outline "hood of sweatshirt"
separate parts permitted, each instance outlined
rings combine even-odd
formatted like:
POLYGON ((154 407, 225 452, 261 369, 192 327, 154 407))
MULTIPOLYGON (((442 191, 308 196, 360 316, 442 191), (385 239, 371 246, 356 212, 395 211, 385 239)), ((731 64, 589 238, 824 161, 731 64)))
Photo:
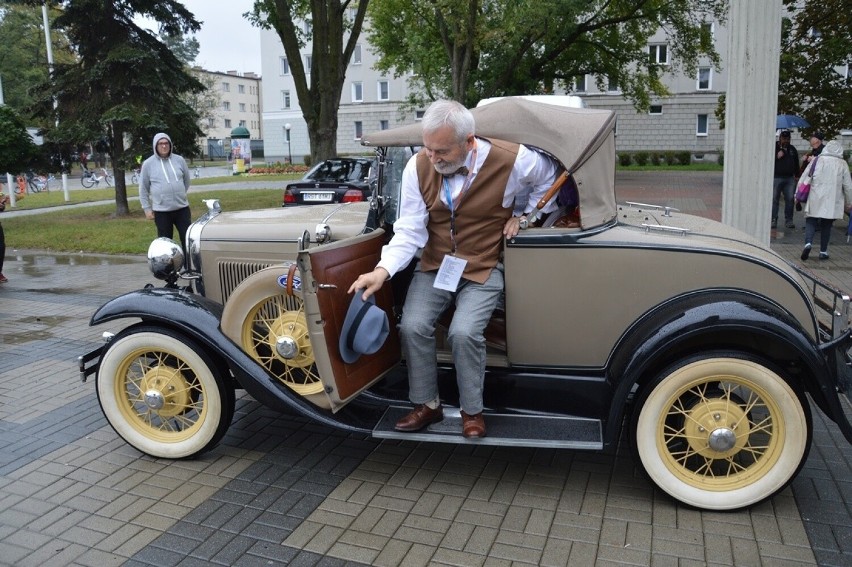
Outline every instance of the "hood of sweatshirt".
POLYGON ((169 149, 169 153, 164 157, 166 158, 170 157, 173 149, 173 145, 171 139, 167 134, 163 133, 156 133, 153 139, 152 146, 154 154, 155 155, 159 156, 159 153, 157 151, 157 144, 161 139, 165 139, 169 141, 170 146, 169 149))

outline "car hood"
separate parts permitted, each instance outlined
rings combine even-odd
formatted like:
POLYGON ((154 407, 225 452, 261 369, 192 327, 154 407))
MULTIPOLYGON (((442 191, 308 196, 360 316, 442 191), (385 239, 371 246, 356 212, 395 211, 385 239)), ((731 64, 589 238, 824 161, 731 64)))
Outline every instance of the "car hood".
POLYGON ((330 226, 332 239, 337 240, 359 234, 364 231, 370 203, 364 202, 289 207, 229 212, 222 212, 205 224, 202 236, 203 240, 253 241, 295 241, 302 237, 306 229, 314 242, 317 225, 324 224, 330 226))

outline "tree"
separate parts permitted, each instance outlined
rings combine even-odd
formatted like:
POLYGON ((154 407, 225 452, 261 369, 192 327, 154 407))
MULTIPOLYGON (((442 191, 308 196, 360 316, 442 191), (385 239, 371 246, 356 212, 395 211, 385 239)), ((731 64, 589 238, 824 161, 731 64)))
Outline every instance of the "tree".
POLYGON ((0 106, 0 173, 3 177, 2 181, 5 182, 5 172, 16 173, 27 168, 37 152, 37 148, 27 131, 24 123, 20 116, 10 106, 0 106))
POLYGON ((852 60, 852 12, 849 8, 848 0, 826 0, 801 2, 794 0, 783 0, 789 14, 783 19, 779 86, 778 113, 799 115, 806 118, 814 129, 820 129, 829 137, 835 137, 841 129, 852 126, 852 97, 850 91, 849 65, 852 60))
POLYGON ((360 35, 369 0, 362 0, 352 7, 355 16, 349 18, 351 0, 256 0, 252 12, 247 15, 255 24, 265 29, 274 29, 282 42, 294 82, 299 104, 308 129, 313 164, 336 156, 338 120, 337 116, 347 67, 360 35), (312 50, 309 83, 301 52, 308 41, 312 41, 312 50), (305 23, 309 31, 300 26, 299 22, 305 23))
MULTIPOLYGON (((0 37, 3 41, 3 56, 0 60, 0 72, 5 103, 17 111, 30 126, 40 126, 28 112, 34 100, 30 92, 39 84, 47 80, 49 72, 43 26, 43 15, 40 7, 7 5, 0 12, 0 37)), ((52 48, 54 61, 68 63, 75 59, 66 39, 61 33, 52 34, 52 48)), ((52 10, 49 15, 52 20, 56 17, 58 11, 52 10)))
POLYGON ((605 88, 604 81, 616 81, 623 94, 634 102, 637 109, 647 109, 653 95, 664 96, 670 94, 661 80, 662 73, 681 71, 694 75, 700 57, 706 57, 718 68, 720 58, 714 49, 710 30, 702 24, 711 18, 724 22, 728 0, 383 0, 371 4, 369 40, 380 56, 377 65, 378 70, 413 75, 413 105, 440 97, 449 97, 471 107, 486 97, 528 94, 542 94, 570 88, 575 77, 590 74, 595 75, 599 86, 605 88), (670 65, 662 66, 649 55, 648 41, 661 27, 666 33, 670 65))
MULTIPOLYGON (((155 34, 136 25, 132 19, 139 14, 160 23, 163 33, 173 36, 196 31, 201 27, 191 13, 177 0, 125 0, 121 2, 102 0, 62 0, 55 3, 62 11, 52 25, 66 34, 77 55, 75 62, 55 65, 50 82, 43 85, 42 95, 35 103, 41 115, 51 117, 44 136, 53 142, 76 143, 95 141, 104 144, 112 160, 116 183, 116 215, 130 214, 123 171, 132 164, 135 155, 152 153, 151 140, 156 132, 167 131, 179 152, 190 156, 197 152, 198 116, 182 99, 183 93, 200 91, 204 87, 187 70, 183 64, 155 34)), ((20 0, 31 5, 41 5, 40 0, 20 0)))

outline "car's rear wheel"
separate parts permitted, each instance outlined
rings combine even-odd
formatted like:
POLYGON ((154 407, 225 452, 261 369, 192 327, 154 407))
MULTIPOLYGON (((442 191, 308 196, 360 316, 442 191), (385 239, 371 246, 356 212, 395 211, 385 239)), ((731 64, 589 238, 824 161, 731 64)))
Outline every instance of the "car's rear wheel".
POLYGON ((115 337, 101 358, 97 379, 98 400, 110 425, 129 444, 148 455, 165 458, 183 458, 195 456, 214 447, 226 432, 234 413, 234 392, 219 373, 210 358, 198 344, 168 329, 142 326, 129 329, 115 337))
POLYGON ((286 293, 284 284, 289 272, 288 266, 274 266, 257 272, 242 282, 229 297, 222 318, 222 330, 268 372, 301 396, 310 396, 323 392, 323 386, 316 366, 301 294, 296 288, 291 295, 286 293))
POLYGON ((665 370, 640 393, 631 426, 634 448, 644 469, 656 485, 681 502, 704 509, 729 510, 746 507, 770 497, 785 487, 801 468, 809 450, 812 428, 810 410, 805 400, 765 361, 740 353, 713 353, 688 358, 665 370))

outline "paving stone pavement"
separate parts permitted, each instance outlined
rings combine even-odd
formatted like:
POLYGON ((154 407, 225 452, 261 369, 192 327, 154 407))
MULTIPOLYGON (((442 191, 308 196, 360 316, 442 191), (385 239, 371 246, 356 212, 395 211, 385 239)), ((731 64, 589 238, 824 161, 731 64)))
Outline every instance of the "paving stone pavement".
MULTIPOLYGON (((630 565, 654 566, 725 565, 852 565, 852 449, 835 426, 814 410, 814 443, 806 465, 791 486, 765 503, 734 513, 702 512, 677 504, 650 484, 632 461, 626 446, 609 453, 379 441, 326 428, 299 418, 277 414, 242 394, 229 432, 217 448, 196 460, 170 461, 143 456, 120 440, 101 416, 93 382, 79 382, 75 357, 99 343, 102 330, 118 330, 118 325, 87 326, 94 309, 113 297, 152 281, 143 258, 19 251, 8 249, 4 271, 9 280, 0 290, 0 565, 168 566, 173 565, 630 565)), ((618 199, 672 205, 683 212, 718 218, 721 204, 721 174, 681 173, 618 173, 618 199)), ((809 267, 844 289, 852 290, 852 247, 836 227, 829 261, 808 261, 809 267)), ((772 236, 772 247, 797 263, 803 237, 801 228, 772 236)))

